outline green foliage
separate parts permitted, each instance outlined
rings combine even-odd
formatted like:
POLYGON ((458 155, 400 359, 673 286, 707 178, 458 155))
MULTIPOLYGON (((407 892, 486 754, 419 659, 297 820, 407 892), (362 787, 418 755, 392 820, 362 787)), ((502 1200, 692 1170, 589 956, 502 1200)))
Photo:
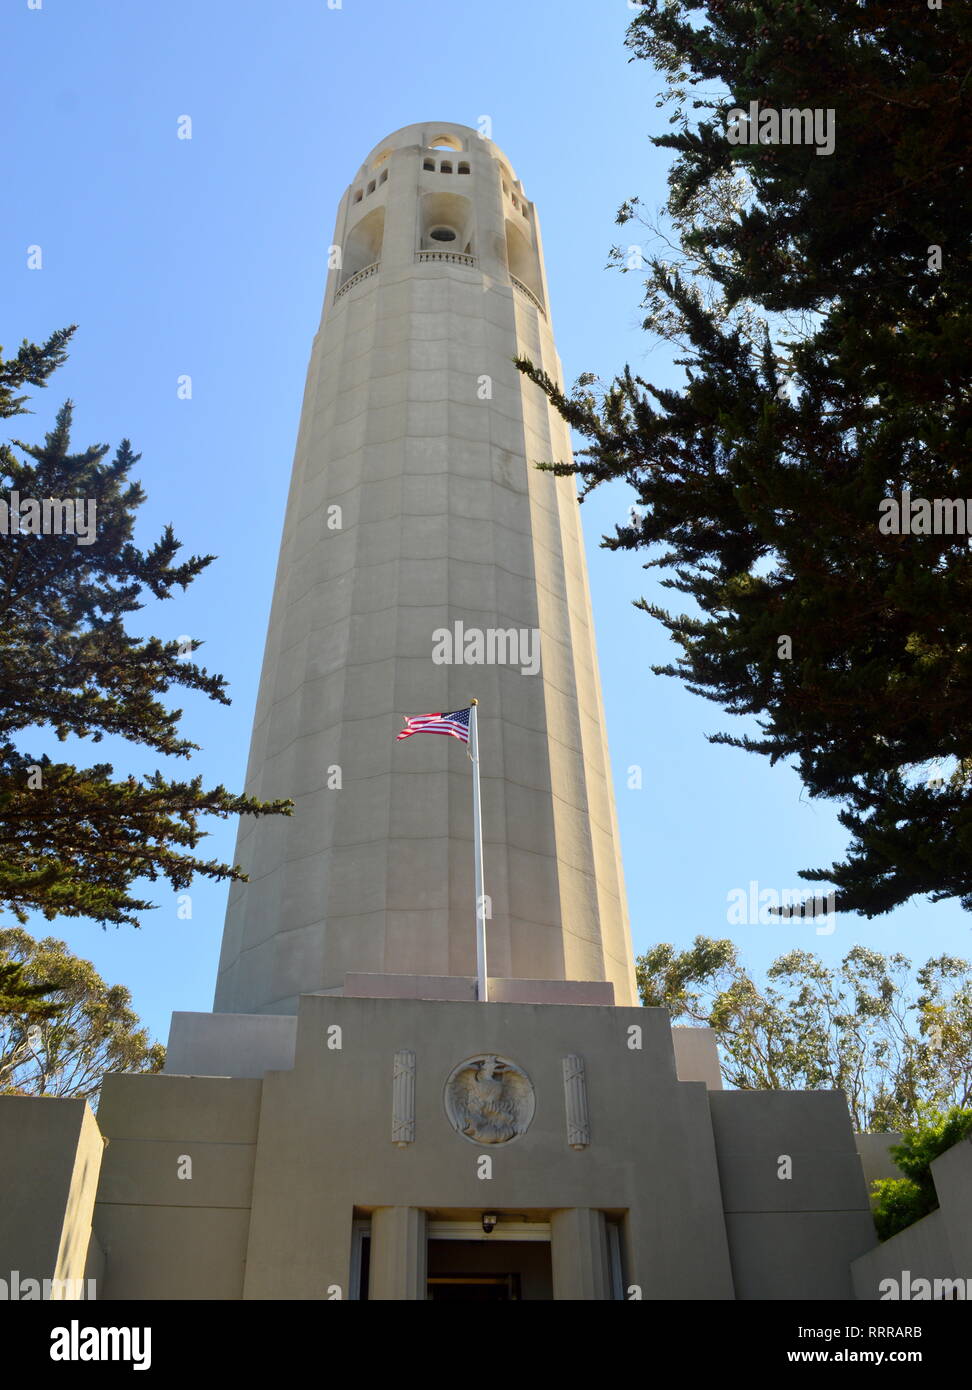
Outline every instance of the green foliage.
POLYGON ((52 372, 66 360, 68 344, 75 331, 74 325, 56 332, 42 345, 31 344, 25 338, 15 358, 4 360, 2 347, 0 347, 0 419, 26 413, 26 396, 14 394, 25 384, 43 388, 52 372))
POLYGON ((32 1007, 18 1008, 15 1000, 7 1010, 0 1005, 0 1094, 42 1095, 91 1099, 96 1093, 107 1072, 160 1072, 166 1055, 161 1044, 152 1044, 131 1007, 131 993, 121 985, 108 986, 90 963, 71 954, 64 942, 49 938, 37 942, 21 927, 0 929, 0 953, 20 967, 23 979, 47 996, 55 1007, 46 1014, 32 1007))
POLYGON ((668 1007, 674 1019, 687 1014, 697 1021, 708 1013, 702 1006, 702 994, 696 986, 705 986, 731 972, 737 963, 736 947, 730 939, 714 940, 698 936, 690 950, 679 952, 669 943, 660 943, 636 959, 636 980, 642 1005, 668 1007))
POLYGON ((929 1193, 934 1192, 930 1170, 930 1163, 972 1132, 972 1108, 954 1106, 944 1113, 923 1105, 919 1110, 914 1122, 903 1130, 901 1144, 893 1147, 890 1152, 898 1168, 909 1178, 929 1193))
POLYGON ((7 959, 0 953, 0 1016, 16 1014, 29 1023, 47 1017, 54 1017, 63 1007, 49 998, 56 988, 52 985, 31 983, 23 963, 7 959))
POLYGON ((884 1241, 908 1227, 934 1209, 937 1203, 933 1202, 929 1205, 919 1186, 908 1179, 885 1179, 872 1182, 873 1205, 872 1213, 879 1240, 884 1241))
POLYGON ((972 1109, 954 1105, 945 1113, 928 1106, 919 1106, 912 1122, 902 1128, 901 1143, 890 1148, 890 1156, 905 1175, 902 1179, 880 1180, 873 1183, 875 1225, 880 1239, 885 1240, 936 1209, 938 1204, 931 1168, 932 1161, 972 1133, 972 1109))
MULTIPOLYGON (((126 628, 126 619, 143 607, 143 596, 166 600, 189 585, 212 561, 211 555, 177 561, 180 545, 169 525, 152 548, 142 552, 133 542, 136 513, 146 495, 130 475, 139 458, 124 439, 110 460, 106 444, 70 452, 71 402, 67 402, 42 445, 0 445, 0 490, 16 490, 22 498, 82 498, 97 505, 94 542, 82 545, 74 535, 0 535, 0 899, 22 923, 30 911, 138 925, 138 914, 153 906, 128 892, 134 880, 166 878, 174 890, 185 888, 196 874, 216 879, 245 877, 240 869, 191 854, 204 835, 199 818, 290 813, 290 801, 266 802, 203 786, 201 777, 173 781, 158 771, 142 779, 117 777, 108 762, 82 767, 34 754, 19 741, 32 728, 52 729, 59 740, 114 735, 169 756, 188 757, 198 746, 179 736, 180 709, 170 709, 158 698, 181 686, 228 705, 224 679, 188 659, 203 644, 134 637, 126 628)), ((41 384, 61 360, 70 329, 40 348, 23 347, 17 359, 0 366, 0 414, 24 413, 15 389, 24 382, 41 384)))
MULTIPOLYGON (((795 766, 811 796, 836 799, 850 839, 845 861, 801 876, 837 884, 836 908, 879 916, 917 893, 972 904, 972 557, 966 535, 881 534, 879 503, 908 489, 917 498, 972 498, 972 381, 968 345, 972 338, 972 186, 967 177, 972 88, 972 8, 950 4, 937 11, 896 1, 645 0, 629 28, 627 47, 665 73, 673 129, 653 142, 674 151, 664 218, 671 238, 646 265, 645 329, 684 346, 682 389, 655 386, 625 368, 597 390, 589 372, 570 396, 527 359, 518 363, 588 444, 575 460, 540 465, 582 479, 582 497, 601 482, 623 479, 636 491, 641 516, 603 541, 611 549, 644 550, 648 566, 665 568, 664 586, 691 600, 687 613, 637 603, 668 630, 680 653, 673 664, 655 668, 731 713, 754 718, 758 736, 712 738, 795 766), (836 150, 820 156, 810 144, 732 144, 725 138, 728 112, 756 101, 764 109, 810 108, 835 111, 836 150), (921 774, 938 761, 949 770, 940 785, 921 774), (782 636, 792 639, 792 657, 780 656, 782 636)), ((622 226, 642 215, 633 197, 617 215, 622 226)))
POLYGON ((733 942, 699 937, 686 952, 662 943, 636 960, 636 972, 642 1004, 669 1008, 674 1023, 685 1019, 712 1027, 717 1035, 726 1084, 739 1089, 803 1090, 840 1089, 846 1093, 854 1126, 857 1131, 894 1131, 910 1124, 925 1106, 972 1105, 972 972, 967 961, 945 956, 929 960, 917 972, 903 954, 886 956, 860 945, 851 949, 836 969, 828 967, 814 954, 796 949, 775 960, 761 985, 741 965, 733 942))

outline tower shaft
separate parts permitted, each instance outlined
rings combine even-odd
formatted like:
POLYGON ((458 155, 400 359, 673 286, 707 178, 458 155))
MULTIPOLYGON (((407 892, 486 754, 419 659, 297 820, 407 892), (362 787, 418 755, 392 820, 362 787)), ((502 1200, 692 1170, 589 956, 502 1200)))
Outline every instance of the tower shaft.
POLYGON ((364 164, 339 205, 322 320, 311 354, 248 765, 247 793, 263 798, 294 797, 295 816, 243 820, 236 855, 250 879, 230 892, 215 1003, 218 1012, 292 1013, 300 993, 340 990, 347 972, 472 976, 476 972, 470 771, 461 743, 441 736, 394 740, 404 714, 461 708, 478 696, 490 974, 526 978, 612 981, 618 1004, 637 1002, 581 530, 573 481, 536 470, 534 461, 570 458, 569 432, 540 391, 517 372, 511 359, 524 354, 559 380, 536 212, 498 148, 465 126, 410 126, 385 139, 364 164))

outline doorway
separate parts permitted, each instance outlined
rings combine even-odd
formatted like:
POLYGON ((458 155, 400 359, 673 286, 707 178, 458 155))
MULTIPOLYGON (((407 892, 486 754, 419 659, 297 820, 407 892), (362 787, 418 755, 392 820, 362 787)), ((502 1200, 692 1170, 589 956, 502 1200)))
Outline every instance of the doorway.
POLYGON ((432 1301, 497 1301, 552 1300, 552 1266, 549 1240, 515 1241, 482 1237, 478 1239, 428 1239, 427 1298, 432 1301))

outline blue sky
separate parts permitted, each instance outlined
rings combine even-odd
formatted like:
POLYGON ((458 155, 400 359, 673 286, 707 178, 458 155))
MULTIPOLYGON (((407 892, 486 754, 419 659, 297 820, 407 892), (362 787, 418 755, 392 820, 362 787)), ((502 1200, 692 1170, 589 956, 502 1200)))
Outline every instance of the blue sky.
MULTIPOLYGON (((659 384, 679 380, 668 349, 640 331, 638 276, 605 269, 618 204, 637 193, 652 210, 664 200, 668 155, 648 142, 668 127, 655 103, 662 79, 644 63, 630 63, 622 40, 632 13, 626 0, 495 0, 488 6, 442 5, 423 0, 247 0, 41 0, 6 1, 0 19, 8 119, 0 248, 0 338, 7 352, 72 321, 80 324, 68 363, 3 436, 39 439, 65 397, 75 400, 75 444, 132 439, 146 493, 137 538, 147 546, 169 520, 187 549, 220 557, 184 595, 139 614, 140 630, 204 638, 198 660, 230 681, 231 709, 187 695, 182 731, 202 747, 191 763, 168 768, 241 789, 307 358, 318 321, 336 204, 364 156, 383 136, 408 123, 438 119, 474 125, 486 114, 541 218, 555 332, 568 383, 588 369, 608 378, 626 362, 659 384), (192 375, 192 401, 177 399, 177 377, 192 375), (31 245, 42 247, 43 269, 26 268, 31 245), (192 141, 176 138, 182 115, 192 117, 192 141)), ((739 751, 706 743, 705 734, 743 725, 649 668, 676 654, 663 629, 630 605, 639 595, 672 602, 636 556, 602 552, 597 543, 631 501, 621 486, 596 492, 582 507, 635 947, 731 934, 755 970, 796 945, 836 960, 857 942, 914 956, 970 953, 969 920, 956 903, 915 902, 880 920, 840 917, 830 937, 798 923, 729 927, 726 896, 735 888, 799 888, 798 870, 839 859, 845 840, 833 806, 809 801, 793 771, 739 751), (642 789, 627 789, 627 769, 643 768, 642 789)), ((200 880, 192 889, 193 918, 183 922, 167 884, 147 886, 156 908, 137 930, 65 920, 32 928, 62 937, 112 982, 125 983, 154 1035, 165 1039, 170 1011, 210 1009, 227 888, 200 880)), ((79 751, 82 762, 107 756, 121 773, 153 770, 159 758, 108 744, 79 751)), ((236 826, 214 822, 202 855, 231 860, 236 826)))

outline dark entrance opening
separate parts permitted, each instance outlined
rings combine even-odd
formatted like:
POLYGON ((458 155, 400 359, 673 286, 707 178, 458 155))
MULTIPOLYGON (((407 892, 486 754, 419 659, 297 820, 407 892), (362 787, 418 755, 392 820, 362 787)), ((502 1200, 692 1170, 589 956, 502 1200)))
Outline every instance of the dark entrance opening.
POLYGON ((434 1301, 497 1301, 548 1300, 552 1298, 552 1274, 549 1241, 433 1240, 428 1241, 428 1299, 434 1301))

